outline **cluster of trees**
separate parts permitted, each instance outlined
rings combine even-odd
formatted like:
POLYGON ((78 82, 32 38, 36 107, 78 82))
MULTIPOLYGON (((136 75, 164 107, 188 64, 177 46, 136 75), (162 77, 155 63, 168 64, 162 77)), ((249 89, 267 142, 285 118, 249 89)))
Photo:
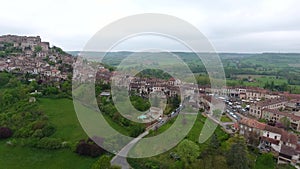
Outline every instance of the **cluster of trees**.
POLYGON ((247 169, 251 168, 251 164, 253 164, 248 158, 248 152, 247 148, 246 143, 243 137, 233 137, 233 142, 226 156, 226 160, 229 167, 233 169, 247 169))
POLYGON ((279 85, 276 84, 275 86, 274 81, 270 81, 272 82, 270 83, 267 81, 264 86, 264 88, 272 91, 288 91, 289 89, 289 87, 287 83, 283 83, 279 85))
POLYGON ((30 77, 27 75, 22 75, 18 76, 10 73, 1 72, 0 75, 0 111, 1 109, 0 118, 0 126, 7 126, 0 129, 0 138, 7 138, 12 136, 24 140, 24 145, 38 148, 49 149, 55 149, 62 148, 66 147, 66 144, 62 144, 62 140, 55 138, 49 138, 54 134, 56 130, 54 126, 49 122, 48 117, 40 108, 38 102, 29 102, 29 97, 33 97, 29 93, 35 90, 42 90, 44 86, 39 84, 34 81, 28 83, 28 80, 23 80, 30 77))
POLYGON ((149 100, 136 95, 131 95, 130 98, 131 103, 137 110, 141 111, 145 111, 149 109, 151 105, 150 104, 149 100))
POLYGON ((15 53, 20 53, 23 51, 21 50, 23 49, 14 47, 13 43, 1 42, 2 46, 0 48, 0 57, 5 57, 10 56, 15 53))
POLYGON ((145 69, 143 70, 136 75, 137 77, 148 78, 153 78, 166 79, 170 79, 171 77, 172 76, 162 70, 158 69, 145 69))
POLYGON ((197 84, 202 85, 210 85, 210 80, 208 75, 199 75, 195 76, 197 83, 197 84))
POLYGON ((181 100, 180 95, 176 95, 176 96, 168 98, 167 99, 167 103, 166 107, 164 111, 164 114, 169 114, 177 108, 178 108, 181 102, 181 100))
MULTIPOLYGON (((145 125, 140 123, 138 123, 131 121, 126 118, 123 117, 118 111, 114 105, 114 104, 111 97, 98 97, 98 100, 97 98, 99 108, 103 114, 106 118, 110 118, 117 124, 125 128, 129 131, 129 135, 132 137, 135 137, 139 135, 145 131, 145 125)), ((130 99, 132 101, 133 105, 141 111, 144 111, 150 108, 150 103, 149 102, 145 102, 143 101, 144 99, 138 96, 131 96, 130 99)))

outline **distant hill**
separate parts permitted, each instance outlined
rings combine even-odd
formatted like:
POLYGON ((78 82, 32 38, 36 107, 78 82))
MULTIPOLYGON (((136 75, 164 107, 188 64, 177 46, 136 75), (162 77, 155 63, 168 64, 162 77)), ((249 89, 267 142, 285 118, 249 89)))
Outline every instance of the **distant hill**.
MULTIPOLYGON (((254 65, 263 65, 267 67, 269 66, 273 67, 274 66, 284 67, 293 66, 300 63, 300 53, 219 53, 219 55, 224 65, 235 63, 254 65)), ((119 64, 123 59, 134 52, 123 51, 121 52, 113 52, 107 53, 103 61, 107 64, 115 66, 119 64)), ((197 59, 198 61, 195 62, 199 62, 196 55, 194 53, 184 52, 172 52, 175 54, 181 57, 184 61, 189 62, 193 62, 197 59)), ((104 53, 98 52, 84 52, 87 54, 92 57, 96 57, 104 53)), ((68 51, 68 53, 74 56, 76 56, 81 52, 79 51, 68 51)), ((161 55, 164 53, 158 53, 161 55)), ((201 54, 199 55, 204 54, 206 53, 200 53, 201 54)))

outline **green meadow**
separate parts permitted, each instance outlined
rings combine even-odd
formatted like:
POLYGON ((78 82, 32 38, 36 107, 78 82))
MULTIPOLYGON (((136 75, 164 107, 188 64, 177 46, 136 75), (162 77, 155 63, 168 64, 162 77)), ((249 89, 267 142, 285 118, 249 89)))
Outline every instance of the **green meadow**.
MULTIPOLYGON (((48 169, 55 169, 59 168, 66 169, 86 169, 90 168, 93 163, 97 160, 97 158, 83 157, 76 154, 71 148, 67 149, 53 150, 47 150, 28 147, 22 146, 19 144, 20 140, 16 139, 17 144, 14 146, 10 146, 5 143, 11 139, 0 141, 0 150, 1 154, 0 163, 0 168, 11 169, 39 169, 43 168, 48 169)), ((56 131, 51 137, 60 138, 74 145, 80 140, 88 138, 77 119, 76 114, 74 110, 72 100, 68 99, 49 99, 43 98, 38 100, 41 108, 49 118, 50 123, 54 124, 56 131)))

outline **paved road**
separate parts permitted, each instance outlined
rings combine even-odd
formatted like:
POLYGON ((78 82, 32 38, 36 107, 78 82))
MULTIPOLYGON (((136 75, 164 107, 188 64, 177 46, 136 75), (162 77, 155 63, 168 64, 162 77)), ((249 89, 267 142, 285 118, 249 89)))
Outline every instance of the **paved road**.
POLYGON ((149 134, 149 131, 148 130, 146 131, 134 139, 130 142, 124 147, 120 150, 118 154, 111 160, 111 164, 113 165, 117 165, 122 167, 122 169, 129 169, 131 168, 126 159, 126 157, 131 148, 137 143, 140 139, 149 134))

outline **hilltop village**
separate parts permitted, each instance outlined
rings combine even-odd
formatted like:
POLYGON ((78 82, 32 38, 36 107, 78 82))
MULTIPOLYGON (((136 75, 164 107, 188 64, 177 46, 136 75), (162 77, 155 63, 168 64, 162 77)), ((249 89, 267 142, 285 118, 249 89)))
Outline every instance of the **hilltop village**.
POLYGON ((66 53, 61 49, 55 46, 51 47, 50 46, 49 42, 42 42, 40 36, 23 36, 9 35, 0 36, 0 71, 3 71, 19 73, 35 75, 39 75, 41 77, 45 80, 55 81, 66 80, 72 72, 72 65, 76 59, 70 55, 66 53))

